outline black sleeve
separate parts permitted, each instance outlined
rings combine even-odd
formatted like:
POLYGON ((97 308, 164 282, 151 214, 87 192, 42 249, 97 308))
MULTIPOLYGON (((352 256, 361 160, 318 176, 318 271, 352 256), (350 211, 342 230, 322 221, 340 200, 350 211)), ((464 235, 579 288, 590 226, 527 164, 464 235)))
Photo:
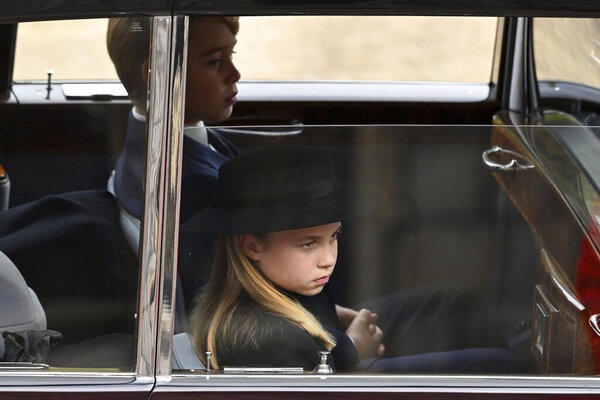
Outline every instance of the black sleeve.
POLYGON ((359 361, 357 349, 348 335, 341 330, 330 326, 324 326, 336 339, 336 346, 331 350, 331 355, 338 371, 350 371, 355 370, 359 361))
POLYGON ((338 370, 345 371, 355 370, 359 360, 358 353, 354 344, 348 335, 340 328, 337 316, 332 292, 329 288, 329 286, 325 286, 324 290, 320 293, 312 297, 296 296, 302 305, 314 314, 328 331, 335 337, 337 343, 331 353, 334 363, 338 370))

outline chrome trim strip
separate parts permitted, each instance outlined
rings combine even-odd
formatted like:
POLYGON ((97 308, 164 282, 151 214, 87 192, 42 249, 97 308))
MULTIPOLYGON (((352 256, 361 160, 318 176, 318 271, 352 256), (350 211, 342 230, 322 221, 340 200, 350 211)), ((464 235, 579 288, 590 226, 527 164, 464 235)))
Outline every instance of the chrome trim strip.
POLYGON ((526 48, 524 43, 525 39, 526 22, 524 18, 521 17, 517 19, 515 37, 515 46, 513 50, 513 62, 511 66, 511 72, 507 75, 511 77, 509 92, 508 108, 513 111, 517 111, 521 112, 525 110, 527 100, 526 97, 527 92, 525 86, 526 86, 525 65, 527 57, 526 56, 526 48))
MULTIPOLYGON (((329 80, 315 81, 285 80, 241 80, 237 85, 239 90, 238 101, 307 101, 330 102, 336 101, 349 102, 424 102, 431 103, 440 102, 475 103, 489 100, 493 82, 470 83, 466 82, 408 81, 329 80)), ((95 97, 94 101, 129 102, 122 94, 125 90, 120 82, 111 82, 98 82, 55 84, 62 87, 65 98, 50 99, 47 103, 70 104, 88 103, 95 97)), ((45 84, 22 82, 13 84, 13 91, 18 99, 25 104, 34 104, 39 101, 35 94, 41 90, 45 90, 45 84)))
POLYGON ((561 292, 567 301, 568 301, 576 308, 580 311, 585 311, 585 306, 581 303, 580 303, 574 294, 569 290, 566 287, 561 281, 554 276, 551 276, 552 281, 554 284, 561 292))
POLYGON ((211 375, 203 374, 181 374, 173 375, 171 382, 156 388, 156 391, 177 392, 250 392, 254 391, 267 392, 372 392, 380 393, 391 392, 397 393, 406 392, 481 393, 589 393, 600 388, 600 378, 591 376, 512 376, 490 375, 437 375, 391 374, 387 375, 353 374, 316 375, 308 373, 302 376, 257 376, 229 375, 217 374, 213 371, 211 375))
POLYGON ((584 311, 586 308, 578 299, 574 291, 568 281, 564 279, 560 270, 552 258, 545 249, 542 248, 540 252, 544 269, 546 270, 556 288, 561 292, 565 299, 580 311, 584 311))
POLYGON ((157 376, 165 376, 170 375, 174 328, 176 287, 175 278, 177 271, 177 262, 179 219, 179 200, 183 143, 185 81, 187 49, 188 16, 174 16, 173 20, 171 45, 170 49, 171 61, 168 85, 171 89, 171 95, 168 99, 169 107, 166 111, 165 116, 169 123, 169 129, 166 135, 166 151, 164 159, 164 197, 162 221, 162 249, 160 283, 161 300, 159 304, 159 324, 157 344, 157 364, 156 372, 157 376))
POLYGON ((488 100, 490 95, 490 83, 403 82, 393 81, 386 82, 366 81, 270 81, 246 80, 238 83, 238 101, 319 101, 332 102, 337 101, 350 102, 354 101, 375 102, 400 102, 404 101, 419 102, 450 102, 463 103, 480 102, 488 100))
POLYGON ((61 386, 66 385, 84 387, 90 385, 94 385, 95 390, 100 389, 99 385, 121 386, 125 387, 138 388, 153 384, 153 379, 147 378, 143 378, 137 379, 135 373, 104 372, 100 369, 95 371, 83 372, 57 372, 51 371, 30 373, 32 372, 3 372, 0 378, 0 391, 8 388, 8 386, 27 386, 33 388, 38 386, 47 389, 56 386, 61 386))
POLYGON ((74 392, 89 392, 99 393, 130 392, 149 393, 154 385, 154 377, 137 377, 134 372, 125 373, 119 372, 108 372, 100 368, 88 371, 68 372, 59 371, 31 372, 3 372, 0 377, 0 394, 19 392, 69 393, 74 392))
POLYGON ((138 338, 136 371, 140 377, 153 377, 155 370, 155 355, 157 335, 157 300, 159 296, 157 281, 160 276, 162 216, 163 179, 165 144, 165 132, 168 132, 168 109, 166 99, 169 92, 168 75, 170 60, 171 17, 160 16, 153 19, 150 61, 149 91, 150 95, 147 120, 147 134, 148 142, 146 172, 146 185, 140 257, 141 269, 140 298, 138 321, 138 338))

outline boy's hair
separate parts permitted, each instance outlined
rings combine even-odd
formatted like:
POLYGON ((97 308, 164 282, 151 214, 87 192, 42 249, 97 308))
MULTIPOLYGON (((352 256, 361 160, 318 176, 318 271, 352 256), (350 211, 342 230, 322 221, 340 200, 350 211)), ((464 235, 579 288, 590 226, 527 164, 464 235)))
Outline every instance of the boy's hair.
MULTIPOLYGON (((134 105, 140 110, 146 110, 147 83, 143 77, 142 68, 145 62, 149 59, 150 41, 151 36, 150 32, 151 18, 139 16, 137 17, 113 18, 109 19, 106 38, 108 53, 114 65, 118 76, 128 93, 134 105)), ((239 17, 223 16, 222 19, 233 34, 237 35, 239 28, 239 17)), ((206 17, 195 16, 190 18, 190 29, 206 17)))

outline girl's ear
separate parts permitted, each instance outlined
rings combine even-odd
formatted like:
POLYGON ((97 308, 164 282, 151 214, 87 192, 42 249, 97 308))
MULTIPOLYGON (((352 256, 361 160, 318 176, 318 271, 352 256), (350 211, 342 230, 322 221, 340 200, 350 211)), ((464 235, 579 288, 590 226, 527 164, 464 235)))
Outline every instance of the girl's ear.
POLYGON ((255 236, 251 234, 242 234, 238 236, 238 239, 240 247, 248 259, 255 262, 260 261, 260 257, 262 252, 263 247, 261 241, 255 236))

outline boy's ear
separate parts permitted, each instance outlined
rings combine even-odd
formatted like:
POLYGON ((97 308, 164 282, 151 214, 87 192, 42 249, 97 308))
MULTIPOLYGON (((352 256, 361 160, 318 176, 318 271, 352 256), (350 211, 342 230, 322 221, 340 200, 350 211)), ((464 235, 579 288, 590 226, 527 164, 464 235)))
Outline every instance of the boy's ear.
POLYGON ((244 253, 250 260, 255 262, 260 261, 260 257, 262 252, 262 245, 259 239, 255 236, 251 234, 242 234, 238 236, 239 245, 244 253))

